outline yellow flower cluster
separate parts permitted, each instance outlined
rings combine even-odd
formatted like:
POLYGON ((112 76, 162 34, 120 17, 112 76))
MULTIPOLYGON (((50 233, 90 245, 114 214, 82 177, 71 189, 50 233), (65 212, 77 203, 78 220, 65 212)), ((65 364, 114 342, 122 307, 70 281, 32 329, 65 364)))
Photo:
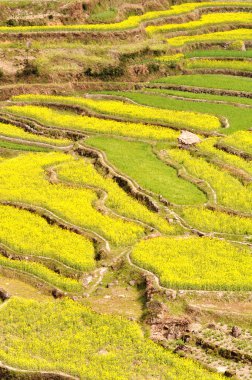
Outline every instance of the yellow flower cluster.
POLYGON ((192 226, 202 231, 209 232, 216 232, 229 234, 234 235, 252 235, 252 222, 251 218, 248 218, 231 215, 222 212, 214 211, 208 209, 192 207, 184 207, 182 213, 183 218, 192 226))
POLYGON ((0 205, 1 226, 0 233, 0 242, 11 248, 18 253, 27 254, 33 256, 40 256, 55 259, 71 267, 85 271, 95 268, 94 253, 94 249, 92 243, 83 237, 74 233, 62 229, 54 225, 50 225, 41 217, 24 210, 19 210, 13 207, 0 205))
POLYGON ((25 131, 21 128, 11 124, 1 123, 0 121, 0 137, 3 136, 14 138, 16 138, 29 141, 34 141, 46 143, 52 145, 62 145, 66 146, 70 144, 71 142, 70 140, 64 139, 55 139, 39 135, 35 135, 31 133, 25 131))
MULTIPOLYGON (((238 156, 231 154, 228 153, 222 150, 215 148, 214 145, 219 140, 216 138, 208 138, 200 143, 199 145, 198 143, 198 148, 204 153, 215 159, 219 160, 225 164, 232 165, 237 168, 243 170, 248 173, 252 174, 252 167, 251 163, 243 159, 238 156)), ((230 137, 236 135, 237 135, 239 142, 239 138, 240 134, 249 134, 251 135, 250 139, 252 138, 252 134, 251 132, 239 131, 221 140, 226 146, 226 141, 228 142, 230 137)))
POLYGON ((0 332, 1 336, 0 349, 0 360, 5 364, 28 370, 41 370, 69 374, 81 380, 93 379, 112 380, 146 379, 146 374, 157 380, 162 373, 162 380, 221 380, 222 376, 208 371, 197 363, 187 359, 183 359, 150 340, 144 337, 140 326, 136 323, 115 315, 99 314, 77 302, 67 299, 56 302, 51 301, 43 302, 12 297, 1 311, 0 316, 0 332))
POLYGON ((134 261, 145 268, 156 273, 160 278, 162 284, 171 288, 222 290, 252 290, 251 255, 249 248, 239 248, 229 243, 222 240, 207 238, 189 237, 165 238, 161 237, 140 242, 133 250, 132 256, 134 261))
POLYGON ((12 158, 4 161, 0 163, 0 180, 1 184, 0 195, 0 199, 14 201, 18 201, 43 207, 53 212, 66 220, 77 225, 97 232, 109 240, 115 245, 125 245, 135 242, 137 238, 143 235, 144 230, 141 226, 123 220, 119 218, 104 215, 96 210, 94 205, 97 200, 97 196, 95 192, 89 189, 71 187, 60 183, 50 184, 45 175, 45 168, 49 166, 54 166, 58 163, 75 161, 72 156, 67 156, 63 153, 33 154, 31 153, 12 158))
POLYGON ((157 61, 166 62, 170 63, 171 62, 175 62, 180 60, 180 59, 184 58, 184 54, 180 53, 172 55, 165 55, 155 58, 157 61))
POLYGON ((177 31, 192 30, 208 26, 222 24, 236 24, 234 23, 250 24, 252 21, 252 14, 244 12, 236 12, 238 13, 232 12, 234 13, 214 13, 203 15, 200 20, 187 22, 188 23, 168 24, 157 26, 150 26, 146 28, 147 34, 151 35, 155 33, 177 31))
POLYGON ((251 29, 235 29, 235 30, 220 32, 209 33, 205 34, 201 34, 186 36, 180 36, 172 38, 170 38, 167 40, 170 45, 178 47, 178 46, 182 46, 188 43, 205 42, 221 42, 243 40, 243 41, 250 40, 252 39, 252 33, 251 29))
POLYGON ((238 131, 226 137, 225 139, 221 140, 221 141, 224 145, 228 145, 242 151, 244 151, 250 154, 252 154, 252 132, 250 131, 238 131))
MULTIPOLYGON (((179 128, 189 128, 197 130, 206 130, 210 131, 218 129, 221 127, 220 121, 216 116, 188 111, 182 111, 162 109, 135 104, 127 103, 115 100, 97 100, 85 98, 48 96, 38 95, 20 95, 22 96, 12 98, 15 100, 26 101, 54 102, 61 104, 70 104, 84 107, 88 107, 100 113, 124 117, 134 120, 138 119, 141 120, 146 120, 150 122, 155 122, 166 123, 169 125, 179 128)), ((15 105, 6 109, 14 112, 17 109, 15 105)), ((104 121, 100 121, 101 125, 104 121)))
POLYGON ((194 176, 202 179, 208 182, 215 191, 217 196, 218 203, 229 208, 240 211, 251 213, 252 195, 251 190, 247 187, 243 186, 240 181, 229 174, 225 170, 221 170, 214 165, 207 162, 202 158, 196 158, 191 156, 190 153, 184 150, 175 149, 171 149, 168 153, 173 159, 180 163, 194 176))
POLYGON ((110 134, 122 136, 135 137, 141 139, 168 140, 176 140, 178 136, 178 133, 168 128, 151 125, 144 125, 140 123, 122 122, 110 120, 105 120, 95 117, 80 116, 69 112, 63 112, 48 108, 49 107, 42 107, 29 105, 27 106, 10 106, 5 108, 5 110, 16 115, 32 118, 46 125, 54 127, 71 129, 86 132, 98 132, 104 134, 110 135, 110 134))
MULTIPOLYGON (((14 27, 2 26, 0 28, 0 33, 19 33, 42 32, 75 31, 85 32, 94 31, 104 31, 125 30, 129 29, 136 28, 141 25, 141 23, 151 20, 153 20, 164 17, 174 16, 190 12, 200 8, 215 7, 237 6, 238 8, 241 4, 241 2, 234 1, 236 2, 222 1, 212 1, 208 2, 196 3, 191 3, 172 6, 169 10, 161 11, 156 11, 148 12, 142 15, 136 16, 131 16, 127 19, 117 23, 99 24, 66 25, 34 26, 18 26, 14 27)), ((251 3, 247 2, 243 2, 242 6, 247 7, 251 7, 251 3)))
POLYGON ((233 60, 224 60, 204 59, 192 59, 186 61, 186 68, 191 69, 226 69, 242 71, 252 71, 252 62, 244 60, 245 61, 233 60))
POLYGON ((73 162, 72 161, 56 167, 59 178, 78 184, 86 184, 100 188, 107 192, 108 196, 106 201, 106 205, 117 213, 126 217, 139 220, 159 229, 161 231, 165 233, 175 233, 175 228, 167 223, 166 221, 157 214, 149 210, 143 205, 128 195, 110 178, 105 178, 94 169, 93 165, 83 160, 73 162))

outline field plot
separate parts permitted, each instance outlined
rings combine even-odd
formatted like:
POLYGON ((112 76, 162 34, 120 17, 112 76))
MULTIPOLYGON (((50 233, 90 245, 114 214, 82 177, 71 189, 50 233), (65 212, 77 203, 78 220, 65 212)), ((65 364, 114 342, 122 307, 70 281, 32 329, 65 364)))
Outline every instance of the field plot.
POLYGON ((93 133, 113 134, 117 135, 147 139, 173 140, 177 138, 177 133, 170 129, 150 125, 144 126, 139 123, 121 122, 117 122, 109 120, 101 120, 95 117, 91 118, 89 117, 76 115, 72 113, 55 110, 47 107, 43 107, 29 105, 25 106, 12 106, 6 107, 6 111, 18 116, 22 116, 34 119, 45 125, 54 127, 93 133))
POLYGON ((251 29, 245 29, 232 30, 230 31, 216 32, 204 34, 200 34, 189 36, 181 36, 169 38, 167 41, 170 45, 174 47, 178 47, 183 46, 188 44, 203 43, 222 43, 228 41, 230 42, 243 40, 244 41, 250 41, 252 36, 251 29))
MULTIPOLYGON (((252 98, 239 97, 238 100, 236 96, 226 95, 217 95, 205 93, 191 92, 191 88, 187 87, 186 91, 179 90, 174 90, 166 88, 162 89, 156 88, 146 88, 145 94, 159 95, 177 99, 188 100, 196 100, 196 102, 204 103, 204 102, 208 101, 208 103, 221 104, 225 107, 225 105, 234 105, 237 107, 244 105, 252 106, 252 98)), ((223 130, 223 132, 227 132, 227 130, 223 130)))
POLYGON ((246 71, 250 72, 252 69, 252 63, 251 61, 247 61, 245 60, 241 62, 242 61, 228 60, 230 61, 222 60, 198 59, 196 60, 192 60, 186 61, 186 68, 195 70, 196 69, 214 69, 212 70, 221 69, 229 69, 246 72, 246 71))
POLYGON ((105 151, 110 161, 123 172, 137 181, 143 187, 163 196, 172 202, 180 204, 186 204, 203 203, 205 199, 204 194, 193 185, 186 181, 177 177, 176 170, 167 166, 158 160, 152 151, 151 146, 143 143, 128 143, 130 142, 114 139, 92 137, 88 141, 88 143, 105 151), (130 160, 126 158, 130 156, 130 160))
POLYGON ((72 267, 85 271, 94 268, 94 251, 92 243, 82 237, 67 231, 62 230, 55 226, 51 226, 44 220, 40 217, 23 210, 18 210, 8 206, 0 206, 1 214, 1 226, 0 241, 15 251, 19 253, 35 256, 46 256, 50 258, 56 259, 72 267), (72 246, 75 246, 75 251, 71 252, 72 246))
POLYGON ((75 1, 0 0, 0 346, 0 379, 147 380, 206 380, 230 378, 236 380, 252 380, 252 271, 252 3, 245 1, 182 2, 133 0, 75 1))
MULTIPOLYGON (((163 96, 160 92, 152 94, 139 92, 125 92, 124 96, 142 104, 155 106, 164 109, 172 109, 181 111, 185 110, 189 110, 193 112, 203 113, 207 112, 210 114, 218 116, 219 118, 224 117, 228 122, 228 127, 218 129, 217 132, 224 134, 231 134, 238 130, 245 130, 250 129, 252 117, 250 108, 243 107, 242 111, 245 118, 240 118, 241 112, 240 108, 232 104, 225 104, 212 101, 205 98, 203 102, 198 102, 187 93, 184 100, 184 92, 181 91, 174 96, 163 96)), ((121 91, 119 95, 124 95, 121 91)), ((164 78, 169 81, 170 78, 164 78)), ((245 78, 249 81, 251 78, 245 78)), ((182 82, 184 77, 182 76, 182 82)), ((239 103, 239 97, 237 101, 239 103)), ((242 80, 240 84, 241 86, 242 80)))
POLYGON ((122 220, 118 217, 107 216, 97 211, 93 205, 97 198, 96 192, 86 188, 76 188, 63 183, 56 183, 53 185, 45 176, 44 168, 56 165, 58 163, 67 162, 74 159, 59 153, 44 154, 42 153, 37 155, 25 155, 5 161, 1 164, 1 183, 4 185, 1 192, 1 200, 12 201, 16 201, 46 208, 62 218, 85 228, 96 230, 103 235, 112 240, 113 244, 126 244, 132 242, 144 232, 143 227, 137 225, 133 223, 122 220), (29 187, 29 192, 26 191, 29 187))
POLYGON ((247 235, 248 238, 252 235, 252 222, 250 218, 244 218, 237 215, 230 215, 225 213, 202 208, 196 208, 188 207, 183 209, 182 216, 190 225, 202 231, 205 231, 210 233, 217 232, 224 233, 232 235, 247 235))
POLYGON ((170 379, 172 375, 179 379, 219 379, 219 375, 209 373, 193 362, 181 359, 163 349, 144 337, 141 330, 137 324, 115 316, 100 315, 85 307, 70 300, 60 301, 56 303, 50 302, 39 303, 35 301, 12 298, 1 312, 1 334, 4 338, 4 342, 8 345, 8 352, 2 347, 0 351, 1 360, 7 360, 11 364, 18 367, 32 370, 62 371, 82 379, 89 378, 97 379, 101 376, 108 380, 136 378, 145 378, 146 372, 153 377, 159 377, 161 373, 164 379, 170 379), (30 315, 30 322, 28 326, 24 310, 30 315), (24 341, 21 333, 26 330, 26 343, 24 341), (60 334, 61 344, 57 341, 60 334), (40 334, 38 338, 37 332, 39 328, 40 334), (45 346, 51 349, 45 350, 45 346), (71 339, 74 334, 75 340, 71 339))
POLYGON ((21 128, 17 127, 14 125, 4 123, 0 123, 0 138, 9 137, 15 139, 25 140, 29 142, 30 141, 40 142, 52 145, 58 145, 67 146, 71 144, 71 141, 70 141, 66 139, 54 139, 42 136, 37 135, 37 136, 31 133, 25 131, 21 128))
MULTIPOLYGON (((127 19, 117 23, 113 23, 80 25, 60 25, 38 26, 24 26, 10 27, 4 26, 0 27, 0 33, 20 33, 39 32, 76 31, 88 31, 86 32, 97 31, 101 32, 108 31, 121 31, 129 29, 137 28, 143 23, 165 17, 181 15, 194 11, 198 9, 203 8, 209 9, 219 7, 221 11, 221 9, 227 6, 227 1, 215 1, 213 2, 209 2, 182 4, 177 6, 173 6, 170 10, 162 11, 156 11, 144 13, 143 15, 137 16, 132 16, 127 19)), ((239 10, 239 7, 250 8, 251 4, 248 2, 244 2, 235 1, 231 2, 228 2, 229 6, 237 7, 239 10)))
POLYGON ((223 140, 220 141, 220 144, 227 147, 227 150, 230 145, 230 148, 234 147, 238 151, 236 152, 243 151, 251 155, 252 155, 252 132, 250 131, 240 131, 242 132, 232 134, 227 138, 223 140))
POLYGON ((197 158, 190 155, 190 153, 176 149, 169 150, 169 155, 174 159, 184 165, 191 174, 203 179, 210 183, 215 192, 219 204, 231 209, 251 214, 251 206, 252 196, 250 188, 241 184, 241 182, 236 178, 230 175, 224 168, 221 171, 216 165, 207 162, 202 158, 197 158), (226 189, 228 186, 229 192, 227 193, 226 189), (236 197, 238 193, 241 197, 236 197))
POLYGON ((65 180, 82 185, 87 184, 96 187, 105 191, 108 196, 106 201, 106 205, 116 212, 126 217, 141 221, 159 229, 165 233, 171 233, 175 232, 173 226, 169 225, 165 220, 158 215, 152 212, 135 200, 127 195, 113 180, 104 177, 98 173, 90 163, 81 160, 78 162, 72 162, 61 167, 57 167, 57 171, 59 175, 59 178, 63 178, 65 180))
POLYGON ((189 86, 218 89, 239 91, 252 92, 252 79, 231 76, 219 75, 213 75, 181 75, 168 77, 157 80, 158 83, 162 83, 178 85, 189 86))
POLYGON ((58 274, 54 271, 49 269, 45 266, 41 264, 35 262, 31 262, 16 260, 9 259, 0 255, 0 263, 1 267, 16 271, 20 273, 31 275, 34 280, 38 283, 42 282, 50 286, 54 286, 55 287, 71 293, 77 293, 82 290, 82 286, 80 282, 76 280, 71 278, 67 278, 58 274))
POLYGON ((252 50, 250 49, 249 49, 245 51, 235 50, 229 49, 231 50, 226 50, 219 48, 215 49, 205 50, 196 50, 185 52, 184 56, 187 58, 216 58, 227 58, 225 59, 233 58, 248 59, 252 58, 252 50))
POLYGON ((211 14, 203 15, 199 21, 192 21, 187 23, 171 24, 172 25, 152 26, 146 28, 148 34, 158 33, 162 32, 160 33, 175 31, 189 31, 206 27, 213 26, 213 25, 232 24, 232 25, 237 23, 246 24, 250 24, 252 20, 251 13, 239 12, 241 13, 215 13, 211 14))
POLYGON ((250 250, 243 248, 237 248, 229 243, 207 238, 178 238, 174 239, 166 238, 157 238, 148 241, 142 242, 134 248, 132 256, 134 260, 137 264, 142 265, 158 274, 163 284, 169 287, 181 288, 191 288, 223 290, 231 289, 242 290, 242 289, 251 290, 252 280, 250 268, 251 266, 251 257, 250 250))
POLYGON ((199 144, 199 153, 209 162, 213 162, 218 166, 226 168, 232 174, 236 177, 243 179, 245 184, 250 182, 250 177, 252 174, 252 168, 250 163, 240 157, 237 156, 227 151, 223 150, 224 144, 222 147, 221 142, 224 143, 229 138, 220 140, 220 143, 217 138, 210 138, 205 140, 199 144))
POLYGON ((127 117, 134 120, 138 119, 153 122, 163 122, 178 128, 187 128, 198 129, 215 130, 221 127, 219 120, 216 117, 205 114, 199 114, 191 112, 179 111, 162 111, 159 109, 149 108, 134 104, 129 104, 117 101, 109 100, 99 100, 76 98, 41 96, 27 96, 14 97, 12 100, 30 102, 47 102, 67 104, 91 108, 100 113, 117 116, 127 117), (205 124, 203 128, 202 123, 203 120, 205 124))

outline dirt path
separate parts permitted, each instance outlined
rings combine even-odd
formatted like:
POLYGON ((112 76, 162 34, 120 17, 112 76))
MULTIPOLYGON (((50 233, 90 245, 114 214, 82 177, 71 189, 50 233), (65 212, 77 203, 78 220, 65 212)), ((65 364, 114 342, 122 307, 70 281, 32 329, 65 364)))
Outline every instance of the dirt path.
POLYGON ((67 146, 62 146, 52 145, 48 143, 45 143, 37 141, 32 141, 19 138, 9 137, 2 135, 0 135, 0 139, 6 141, 10 141, 10 142, 23 144, 33 146, 43 147, 56 150, 65 151, 70 149, 74 146, 72 144, 67 146))
POLYGON ((0 374, 1 378, 5 378, 7 379, 6 375, 10 377, 7 378, 12 378, 13 375, 18 377, 18 373, 23 374, 27 374, 27 378, 31 380, 50 380, 78 380, 81 378, 73 376, 72 376, 59 371, 35 371, 16 368, 3 363, 4 362, 0 362, 0 374))

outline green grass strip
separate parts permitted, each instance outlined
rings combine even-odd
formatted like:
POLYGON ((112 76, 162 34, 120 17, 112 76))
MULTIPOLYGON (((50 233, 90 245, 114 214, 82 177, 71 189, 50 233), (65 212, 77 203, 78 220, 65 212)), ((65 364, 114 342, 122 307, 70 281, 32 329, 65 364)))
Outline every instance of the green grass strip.
POLYGON ((88 145, 96 147, 105 152, 110 162, 114 165, 122 172, 133 178, 136 182, 144 188, 158 194, 161 194, 170 201, 177 204, 197 204, 204 203, 206 199, 205 195, 195 186, 191 183, 178 177, 176 170, 166 165, 158 159, 152 151, 151 145, 138 142, 129 142, 124 140, 102 137, 92 137, 87 140, 88 145))
POLYGON ((194 75, 186 75, 170 76, 163 78, 158 79, 160 80, 155 80, 156 83, 161 83, 178 85, 182 85, 199 87, 210 88, 239 91, 252 92, 252 78, 245 78, 227 75, 209 74, 201 75, 203 74, 196 74, 194 75))
POLYGON ((39 302, 12 297, 2 309, 0 315, 0 360, 8 365, 28 370, 58 371, 74 376, 81 380, 122 380, 145 379, 149 378, 167 380, 221 380, 222 376, 208 371, 195 362, 190 360, 181 358, 160 346, 144 336, 140 326, 136 323, 115 315, 107 315, 95 313, 89 308, 85 307, 80 303, 67 299, 56 301, 39 302))
POLYGON ((50 152, 51 150, 52 149, 41 147, 36 146, 21 144, 19 144, 7 141, 1 140, 0 141, 0 147, 3 148, 17 150, 33 152, 50 152))
POLYGON ((235 50, 226 50, 222 49, 224 50, 195 50, 184 53, 185 58, 203 57, 224 58, 252 58, 252 50, 243 51, 235 50))

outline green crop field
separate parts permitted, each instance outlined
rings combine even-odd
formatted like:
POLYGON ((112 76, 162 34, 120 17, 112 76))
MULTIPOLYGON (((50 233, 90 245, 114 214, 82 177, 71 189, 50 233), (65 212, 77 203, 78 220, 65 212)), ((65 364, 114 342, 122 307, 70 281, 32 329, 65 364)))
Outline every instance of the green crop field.
POLYGON ((251 262, 251 258, 250 251, 245 249, 240 250, 225 242, 219 241, 217 239, 199 238, 179 238, 175 239, 167 238, 159 238, 140 243, 134 249, 132 255, 135 262, 148 268, 158 274, 162 283, 169 287, 195 288, 210 289, 251 289, 252 283, 252 279, 250 270, 251 262), (227 274, 223 269, 223 267, 227 268, 227 274), (230 277, 230 270, 234 274, 230 277), (220 273, 217 269, 220 268, 220 273))
POLYGON ((157 194, 160 194, 174 203, 179 204, 191 204, 204 203, 205 197, 203 193, 194 185, 178 177, 175 169, 166 165, 159 160, 152 151, 151 146, 147 144, 134 142, 129 142, 121 140, 108 138, 95 137, 88 139, 87 143, 104 151, 106 154, 110 162, 120 170, 138 182, 143 187, 157 194))
MULTIPOLYGON (((149 105, 162 108, 163 109, 169 109, 182 111, 185 110, 189 110, 192 112, 203 113, 207 112, 210 114, 220 117, 222 116, 227 118, 229 121, 229 128, 223 129, 225 128, 218 129, 218 132, 228 134, 235 132, 237 130, 246 130, 250 128, 251 124, 251 113, 250 109, 245 108, 243 109, 244 119, 240 117, 241 113, 240 109, 234 105, 224 104, 220 104, 209 101, 209 104, 206 97, 204 102, 196 102, 190 99, 188 94, 188 99, 185 100, 177 99, 173 97, 168 97, 160 96, 160 93, 156 94, 144 94, 137 92, 126 92, 123 94, 120 91, 120 95, 121 95, 145 105, 149 106, 149 105)), ((179 96, 183 96, 183 92, 179 92, 179 96)), ((239 98, 237 101, 239 102, 239 98)))
POLYGON ((252 1, 129 0, 80 1, 74 0, 37 1, 33 0, 0 0, 0 333, 0 380, 212 380, 216 379, 252 380, 252 78, 252 1))
MULTIPOLYGON (((193 86, 210 88, 214 88, 226 90, 230 90, 250 92, 252 91, 252 80, 245 78, 236 77, 232 76, 221 75, 203 75, 205 76, 199 75, 179 75, 181 76, 162 78, 156 81, 159 83, 173 84, 180 85, 193 86)), ((223 57, 226 53, 225 51, 223 57)))

